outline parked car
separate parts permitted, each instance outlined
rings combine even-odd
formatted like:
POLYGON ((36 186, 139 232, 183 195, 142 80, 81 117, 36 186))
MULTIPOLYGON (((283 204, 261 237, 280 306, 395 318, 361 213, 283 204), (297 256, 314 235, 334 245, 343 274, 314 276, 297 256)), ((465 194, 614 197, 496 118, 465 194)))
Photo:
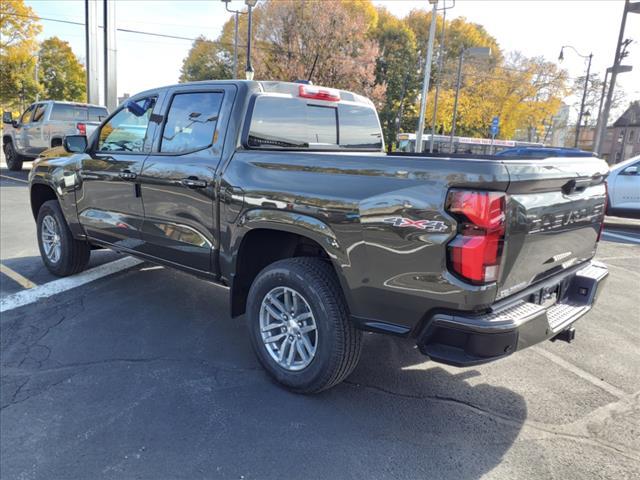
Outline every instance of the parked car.
POLYGON ((107 109, 103 106, 57 101, 43 101, 31 104, 23 113, 18 120, 13 120, 11 112, 3 112, 3 147, 8 168, 15 171, 21 170, 24 161, 33 159, 46 149, 62 145, 63 138, 67 135, 72 134, 90 135, 95 129, 108 115, 107 109))
POLYGON ((514 148, 509 148, 496 153, 496 157, 514 157, 537 158, 562 157, 594 157, 595 155, 591 152, 581 150, 576 148, 554 147, 516 147, 514 148))
POLYGON ((607 211, 610 215, 640 218, 640 156, 636 156, 618 164, 612 166, 607 180, 608 192, 608 206, 607 211))
POLYGON ((372 102, 352 92, 284 82, 209 81, 158 88, 134 96, 103 122, 93 136, 67 136, 63 142, 69 157, 37 160, 29 175, 31 204, 42 258, 48 270, 59 276, 72 275, 86 268, 92 246, 104 247, 183 270, 229 288, 231 317, 246 315, 249 338, 262 365, 279 382, 296 392, 317 392, 341 382, 358 364, 363 330, 410 338, 433 361, 464 367, 496 360, 547 339, 572 339, 575 322, 590 310, 608 269, 593 259, 604 218, 606 162, 596 158, 534 160, 436 158, 386 155, 379 121, 372 102))

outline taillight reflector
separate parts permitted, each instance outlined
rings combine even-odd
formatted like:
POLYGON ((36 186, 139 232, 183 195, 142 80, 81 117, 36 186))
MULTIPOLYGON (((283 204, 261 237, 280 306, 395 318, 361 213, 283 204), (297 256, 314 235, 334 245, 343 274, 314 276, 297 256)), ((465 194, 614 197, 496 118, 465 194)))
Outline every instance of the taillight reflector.
POLYGON ((340 101, 340 96, 339 91, 332 89, 310 85, 299 85, 299 96, 305 98, 329 101, 340 101))
POLYGON ((505 206, 506 194, 499 192, 490 192, 453 190, 449 192, 446 209, 458 219, 458 235, 448 244, 448 256, 449 264, 453 271, 464 279, 475 284, 482 284, 497 281, 500 267, 505 230, 505 206))
POLYGON ((86 124, 82 123, 77 123, 76 126, 77 129, 79 134, 82 135, 86 135, 86 124))

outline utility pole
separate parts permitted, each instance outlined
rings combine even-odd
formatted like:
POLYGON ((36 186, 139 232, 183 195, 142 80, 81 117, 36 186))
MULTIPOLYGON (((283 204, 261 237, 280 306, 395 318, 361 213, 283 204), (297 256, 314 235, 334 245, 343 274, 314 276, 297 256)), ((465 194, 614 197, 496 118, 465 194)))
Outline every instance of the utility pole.
POLYGON ((239 15, 246 13, 238 10, 233 10, 229 9, 229 4, 230 0, 221 0, 225 3, 225 7, 227 11, 234 14, 235 16, 234 33, 235 31, 234 40, 234 46, 233 69, 233 78, 236 79, 238 78, 238 47, 239 15))
POLYGON ((424 118, 426 110, 426 103, 428 92, 430 79, 432 58, 435 35, 437 8, 437 0, 429 0, 429 3, 433 5, 427 52, 425 62, 424 75, 421 100, 421 105, 418 125, 418 129, 416 133, 416 153, 422 152, 422 140, 424 128, 424 118))
POLYGON ((103 0, 103 18, 104 26, 103 30, 104 66, 104 104, 110 111, 114 111, 117 107, 118 103, 117 92, 117 69, 116 36, 116 16, 115 12, 116 4, 115 0, 103 0))
POLYGON ((87 98, 87 102, 91 104, 99 104, 99 82, 98 59, 98 0, 85 0, 85 29, 86 51, 87 98))
POLYGON ((245 76, 246 80, 253 80, 254 76, 254 70, 251 63, 251 51, 252 29, 252 9, 257 5, 257 0, 245 0, 245 4, 247 5, 248 9, 247 41, 247 61, 245 71, 245 76))
POLYGON ((442 82, 442 71, 444 64, 444 48, 446 24, 446 11, 450 8, 455 7, 455 0, 453 0, 453 4, 442 8, 443 13, 442 20, 443 27, 442 25, 438 57, 438 67, 435 88, 433 113, 432 118, 431 138, 429 144, 429 152, 433 154, 434 142, 434 138, 436 130, 437 110, 440 86, 442 82))
POLYGON ((602 153, 602 146, 606 130, 614 92, 617 74, 626 69, 620 64, 625 55, 620 55, 624 44, 629 45, 624 40, 624 32, 626 23, 627 13, 640 13, 640 2, 635 2, 631 3, 630 0, 625 0, 624 8, 614 60, 614 64, 611 68, 611 78, 608 91, 607 96, 602 114, 602 120, 599 125, 599 130, 596 134, 596 145, 594 149, 600 157, 602 153))

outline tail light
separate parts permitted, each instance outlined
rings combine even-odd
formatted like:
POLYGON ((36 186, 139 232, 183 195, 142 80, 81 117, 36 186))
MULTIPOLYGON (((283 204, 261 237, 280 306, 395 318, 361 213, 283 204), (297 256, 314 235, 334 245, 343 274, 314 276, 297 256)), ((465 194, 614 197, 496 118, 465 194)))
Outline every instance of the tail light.
POLYGON ((82 123, 77 123, 76 126, 77 129, 79 134, 82 135, 86 135, 86 124, 82 123))
POLYGON ((505 230, 505 206, 506 194, 499 192, 452 190, 448 193, 447 204, 447 211, 453 215, 458 221, 458 234, 448 245, 448 258, 449 266, 456 275, 473 284, 483 284, 497 281, 499 272, 503 247, 505 230))
POLYGON ((608 188, 608 184, 606 180, 604 181, 605 193, 605 200, 601 222, 598 231, 596 242, 599 242, 601 238, 604 229, 605 223, 605 219, 607 212, 609 200, 608 188))
POLYGON ((329 101, 340 101, 341 97, 339 91, 333 89, 321 87, 310 85, 301 84, 299 87, 299 96, 305 98, 315 99, 329 101))

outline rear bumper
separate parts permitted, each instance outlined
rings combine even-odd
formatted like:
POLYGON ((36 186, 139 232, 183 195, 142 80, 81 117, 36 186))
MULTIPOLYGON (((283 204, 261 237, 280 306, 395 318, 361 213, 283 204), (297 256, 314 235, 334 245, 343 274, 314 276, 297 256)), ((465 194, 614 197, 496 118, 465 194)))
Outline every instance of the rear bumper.
POLYGON ((427 355, 434 361, 457 366, 469 366, 490 362, 507 356, 514 352, 554 337, 571 328, 575 322, 591 309, 596 299, 597 294, 608 274, 606 266, 600 262, 592 261, 567 277, 547 281, 535 291, 507 305, 496 306, 491 312, 477 315, 461 312, 441 312, 432 316, 425 329, 420 335, 417 343, 421 352, 427 355), (540 291, 562 284, 561 297, 554 305, 544 306, 533 302, 540 291))

